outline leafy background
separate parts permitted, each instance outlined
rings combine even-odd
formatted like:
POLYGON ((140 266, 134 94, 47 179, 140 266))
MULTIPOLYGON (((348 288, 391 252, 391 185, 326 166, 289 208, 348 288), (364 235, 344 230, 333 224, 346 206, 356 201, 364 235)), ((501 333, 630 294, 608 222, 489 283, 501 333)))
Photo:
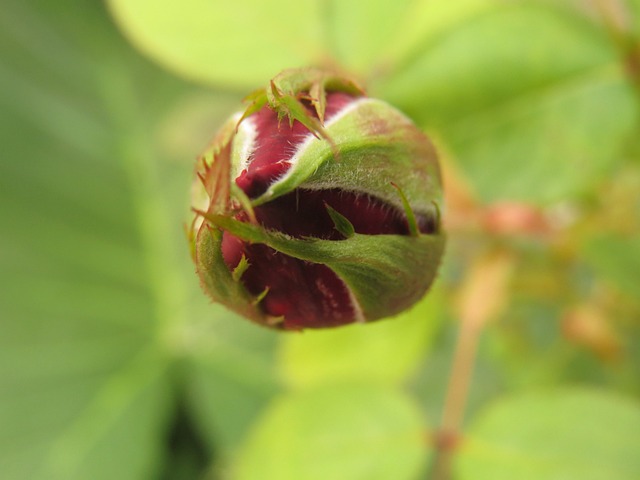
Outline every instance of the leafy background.
POLYGON ((640 146, 637 135, 640 94, 640 3, 636 1, 328 1, 111 0, 106 5, 75 0, 4 0, 0 22, 0 479, 402 479, 435 478, 434 463, 442 453, 436 441, 459 322, 483 325, 463 433, 453 457, 453 479, 640 479, 640 146), (399 106, 434 138, 442 155, 447 193, 448 250, 437 287, 424 301, 398 319, 331 331, 284 335, 260 329, 209 303, 199 289, 182 232, 194 157, 247 92, 262 85, 283 68, 310 64, 337 65, 360 77, 372 93, 399 106))

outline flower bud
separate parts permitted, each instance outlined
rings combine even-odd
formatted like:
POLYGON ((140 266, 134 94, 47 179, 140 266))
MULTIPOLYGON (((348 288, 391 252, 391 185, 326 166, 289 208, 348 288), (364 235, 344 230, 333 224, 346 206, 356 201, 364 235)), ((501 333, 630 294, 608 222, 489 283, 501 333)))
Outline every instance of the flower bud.
POLYGON ((232 116, 197 163, 193 195, 194 220, 189 232, 194 262, 203 287, 212 299, 260 324, 283 330, 330 327, 379 319, 399 313, 421 299, 434 280, 445 245, 440 228, 441 180, 436 154, 430 141, 407 117, 383 101, 368 97, 353 81, 330 72, 308 69, 285 71, 273 79, 267 88, 251 94, 247 111, 232 116))

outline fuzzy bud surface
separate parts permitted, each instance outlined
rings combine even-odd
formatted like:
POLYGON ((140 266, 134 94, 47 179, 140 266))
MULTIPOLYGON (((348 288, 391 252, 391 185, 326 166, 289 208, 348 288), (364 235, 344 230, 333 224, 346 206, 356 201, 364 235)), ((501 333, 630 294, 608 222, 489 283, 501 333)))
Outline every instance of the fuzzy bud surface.
POLYGON ((192 255, 202 286, 211 298, 259 324, 282 330, 332 327, 357 322, 372 321, 402 312, 423 297, 435 278, 445 244, 440 224, 441 180, 436 153, 429 139, 404 115, 385 102, 368 97, 356 83, 329 71, 307 69, 283 71, 264 89, 251 94, 247 110, 231 117, 198 161, 193 189, 194 218, 189 231, 192 255))

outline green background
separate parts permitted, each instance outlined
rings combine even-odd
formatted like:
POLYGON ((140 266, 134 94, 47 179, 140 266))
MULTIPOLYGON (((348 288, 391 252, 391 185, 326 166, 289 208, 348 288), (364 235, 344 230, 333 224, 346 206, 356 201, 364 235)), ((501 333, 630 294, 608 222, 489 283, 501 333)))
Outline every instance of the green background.
MULTIPOLYGON (((430 439, 439 424, 459 317, 458 301, 477 259, 492 251, 510 252, 514 270, 507 286, 492 293, 504 304, 482 336, 462 441, 453 460, 455 479, 640 479, 640 150, 638 122, 640 99, 640 3, 630 1, 324 1, 112 0, 105 5, 74 0, 4 0, 0 16, 0 479, 265 479, 410 480, 429 477, 435 456, 430 439), (394 320, 327 331, 285 335, 259 328, 210 303, 199 288, 183 232, 194 160, 229 113, 241 107, 241 98, 286 67, 334 65, 357 76, 373 95, 386 99, 411 116, 436 141, 447 172, 452 171, 473 199, 473 214, 450 224, 446 258, 435 290, 413 309, 394 320), (552 228, 544 235, 489 228, 475 216, 514 202, 542 215, 552 228)), ((461 211, 452 195, 444 220, 458 218, 461 211)))

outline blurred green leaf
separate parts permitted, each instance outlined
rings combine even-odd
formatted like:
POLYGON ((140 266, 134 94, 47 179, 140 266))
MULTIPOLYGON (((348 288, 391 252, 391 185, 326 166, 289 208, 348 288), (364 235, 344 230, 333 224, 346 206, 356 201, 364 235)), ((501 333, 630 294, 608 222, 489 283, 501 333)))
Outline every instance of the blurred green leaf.
POLYGON ((215 451, 219 454, 229 454, 238 447, 252 424, 258 417, 261 410, 278 390, 276 385, 271 381, 272 375, 267 371, 260 376, 260 368, 245 364, 246 360, 238 361, 237 357, 229 355, 222 363, 223 352, 217 352, 213 358, 202 357, 191 360, 185 373, 187 380, 187 395, 190 412, 197 422, 197 430, 207 443, 210 451, 215 451))
POLYGON ((602 234, 587 240, 583 246, 583 253, 587 262, 591 265, 601 278, 604 278, 617 287, 620 291, 625 292, 633 298, 637 298, 638 292, 640 292, 640 243, 637 238, 617 236, 613 234, 602 234))
POLYGON ((455 465, 459 480, 543 479, 548 480, 572 479, 593 480, 631 480, 640 477, 640 458, 637 454, 640 443, 640 405, 634 400, 602 392, 576 389, 542 393, 531 393, 501 400, 482 413, 472 424, 464 440, 455 465))
POLYGON ((206 305, 196 321, 191 322, 189 329, 191 338, 188 356, 183 365, 185 397, 188 410, 198 431, 207 443, 210 450, 220 455, 230 455, 241 443, 252 424, 269 401, 280 389, 277 373, 274 367, 274 352, 278 334, 271 330, 260 328, 243 318, 223 312, 220 306, 206 305), (216 311, 221 312, 216 318, 211 314, 216 311))
POLYGON ((334 480, 413 480, 428 459, 429 452, 424 432, 424 425, 419 409, 402 393, 382 388, 351 383, 305 390, 299 393, 291 393, 276 399, 256 424, 237 465, 237 480, 269 479, 288 480, 334 480))
MULTIPOLYGON (((166 373, 166 365, 157 351, 141 353, 128 367, 105 378, 97 393, 69 422, 54 439, 35 478, 68 479, 86 479, 139 478, 157 471, 164 446, 162 442, 165 432, 165 426, 172 397, 166 373)), ((72 401, 79 389, 68 387, 60 398, 61 402, 72 401)), ((59 405, 57 411, 51 408, 51 413, 59 414, 59 405)), ((23 415, 28 416, 30 412, 26 408, 23 415)), ((82 359, 92 359, 89 354, 82 359)))
POLYGON ((440 325, 442 309, 442 298, 433 291, 411 310, 392 319, 375 322, 369 325, 354 325, 334 330, 316 331, 307 331, 300 334, 292 334, 283 339, 280 353, 281 369, 285 382, 294 387, 304 387, 338 381, 368 381, 384 383, 400 383, 413 372, 421 358, 427 354, 434 335, 440 325))
MULTIPOLYGON (((0 392, 0 477, 10 480, 38 478, 59 479, 111 478, 136 479, 156 472, 164 449, 165 422, 173 403, 168 358, 154 343, 156 328, 152 297, 134 215, 129 207, 130 183, 119 162, 110 162, 113 152, 107 118, 100 114, 102 100, 95 96, 94 62, 86 42, 76 47, 52 22, 56 17, 50 6, 4 2, 0 37, 3 59, 0 70, 1 141, 5 152, 0 167, 0 214, 4 231, 0 237, 0 392)), ((106 26, 90 14, 98 33, 106 26)))
POLYGON ((459 0, 455 2, 435 2, 427 0, 403 0, 391 2, 386 0, 376 0, 365 2, 333 0, 325 2, 326 41, 332 53, 340 64, 374 82, 380 77, 392 75, 397 67, 418 48, 465 19, 492 7, 496 2, 492 0, 459 0))
POLYGON ((383 0, 376 0, 365 2, 354 2, 335 0, 324 2, 324 16, 320 20, 326 24, 326 38, 327 46, 331 51, 337 61, 355 73, 367 74, 373 66, 379 61, 381 51, 385 51, 390 39, 398 33, 398 26, 403 24, 406 16, 413 4, 423 2, 413 2, 409 0, 402 0, 391 2, 383 0))
MULTIPOLYGON (((374 85, 389 78, 394 78, 400 70, 412 61, 431 45, 436 43, 444 36, 476 17, 493 9, 500 4, 500 0, 458 0, 454 2, 436 2, 428 0, 420 0, 406 3, 402 20, 394 23, 396 28, 394 32, 384 38, 384 43, 380 46, 378 54, 370 60, 370 80, 374 85)), ((346 5, 351 5, 357 2, 340 2, 346 5)), ((374 39, 368 38, 369 43, 374 39)), ((384 2, 388 5, 393 2, 384 2)), ((362 54, 358 52, 351 55, 362 54)))
POLYGON ((574 194, 591 185, 618 157, 624 141, 628 140, 634 130, 637 113, 637 102, 618 62, 618 54, 606 32, 575 13, 553 8, 525 4, 516 6, 503 6, 473 17, 425 46, 405 68, 380 88, 380 92, 428 128, 437 130, 463 167, 473 186, 484 200, 510 199, 546 203, 574 194))
POLYGON ((206 83, 254 89, 283 69, 313 65, 338 65, 373 81, 380 75, 387 75, 421 44, 467 17, 489 8, 496 2, 484 0, 460 0, 454 3, 404 0, 394 2, 375 0, 364 3, 333 0, 318 2, 307 0, 300 2, 243 0, 236 2, 189 0, 185 3, 140 1, 108 0, 111 10, 120 27, 136 46, 160 63, 185 76, 206 83))
MULTIPOLYGON (((114 29, 99 3, 90 9, 77 0, 63 0, 53 3, 39 0, 34 3, 6 1, 0 19, 0 137, 4 153, 0 168, 0 348, 0 473, 1 479, 134 479, 154 477, 174 455, 170 441, 183 372, 176 370, 176 358, 192 355, 194 319, 230 320, 221 331, 226 339, 241 320, 211 306, 197 285, 181 225, 187 210, 193 151, 180 162, 169 156, 194 123, 175 126, 186 117, 178 112, 186 87, 135 56, 114 29)), ((214 107, 209 97, 208 116, 198 114, 211 136, 221 115, 225 115, 230 101, 220 94, 214 107)), ((213 394, 201 393, 207 400, 228 398, 230 388, 221 382, 213 394)), ((215 437, 219 447, 231 436, 211 431, 203 421, 203 437, 215 437)), ((199 125, 190 149, 198 149, 206 143, 199 125)), ((197 420, 216 404, 187 414, 197 420)), ((236 347, 240 351, 251 342, 237 336, 236 347)), ((231 411, 242 425, 244 410, 231 411)), ((193 402, 208 405, 197 394, 193 402)), ((222 333, 209 334, 221 341, 222 333)))
POLYGON ((141 0, 133 2, 122 0, 108 0, 111 11, 128 38, 144 52, 162 64, 190 78, 209 83, 230 85, 236 88, 255 88, 284 69, 319 62, 328 55, 322 44, 323 30, 320 3, 312 0, 304 0, 292 3, 287 0, 268 1, 242 0, 231 2, 219 0, 186 0, 181 2, 141 0))

